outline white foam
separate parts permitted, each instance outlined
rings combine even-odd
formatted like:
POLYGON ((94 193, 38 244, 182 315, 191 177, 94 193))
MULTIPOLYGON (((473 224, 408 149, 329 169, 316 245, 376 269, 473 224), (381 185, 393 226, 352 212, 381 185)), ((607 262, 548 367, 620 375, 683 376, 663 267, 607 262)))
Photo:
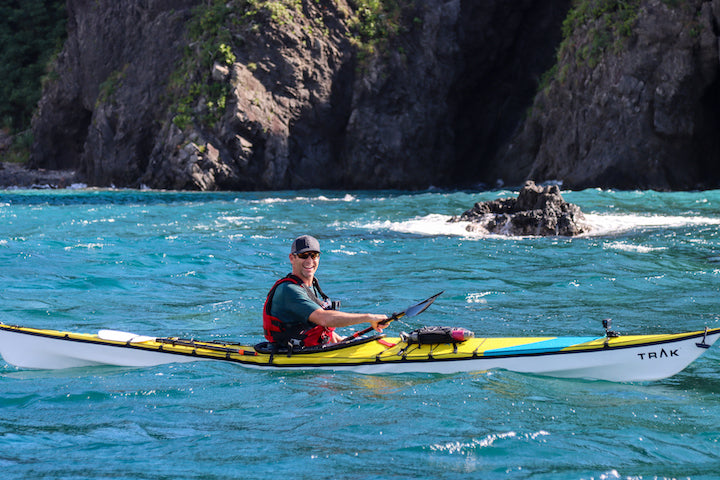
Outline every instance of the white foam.
POLYGON ((433 451, 445 452, 453 454, 458 453, 467 453, 468 451, 491 447, 497 442, 508 440, 524 440, 537 441, 541 437, 550 436, 550 433, 544 430, 520 434, 513 431, 489 434, 482 438, 474 438, 470 441, 454 441, 441 444, 434 444, 429 447, 433 451))
POLYGON ((345 194, 345 196, 341 198, 330 198, 323 195, 319 196, 315 199, 328 202, 352 202, 357 200, 358 199, 354 196, 350 194, 345 194))
POLYGON ((70 251, 74 249, 89 249, 87 250, 101 249, 105 247, 105 244, 101 243, 81 243, 73 246, 68 246, 64 247, 65 252, 66 251, 70 251))
POLYGON ((261 216, 256 217, 244 216, 220 216, 216 221, 216 223, 222 223, 229 224, 235 226, 240 226, 244 225, 248 223, 255 223, 263 220, 265 218, 261 216))
MULTIPOLYGON (((720 225, 720 218, 692 216, 675 216, 624 214, 584 214, 591 231, 579 237, 599 237, 629 232, 638 229, 657 229, 704 225, 720 225)), ((468 230, 471 222, 447 222, 453 217, 436 213, 400 221, 377 221, 355 226, 374 230, 381 230, 430 236, 455 236, 469 238, 520 238, 511 237, 501 234, 492 234, 482 230, 476 231, 468 230)))
POLYGON ((629 252, 644 253, 649 253, 666 250, 666 247, 651 247, 643 245, 634 244, 623 242, 608 242, 603 244, 603 248, 607 249, 625 251, 629 252))
POLYGON ((300 196, 289 198, 285 198, 275 197, 256 200, 255 203, 266 204, 273 204, 278 203, 278 204, 299 202, 304 201, 337 202, 352 202, 357 201, 356 197, 350 194, 345 194, 343 197, 337 198, 328 197, 324 195, 320 195, 316 197, 300 196))
POLYGON ((478 236, 467 231, 466 227, 471 224, 468 222, 459 222, 447 223, 451 216, 436 214, 431 214, 423 217, 416 217, 408 220, 400 221, 376 221, 359 226, 363 228, 383 230, 405 233, 433 236, 441 235, 446 236, 478 236))
POLYGON ((637 229, 676 228, 687 226, 710 225, 720 225, 720 218, 693 216, 674 216, 652 215, 628 214, 585 214, 586 219, 593 229, 587 236, 602 236, 614 234, 623 233, 637 229))
POLYGON ((482 297, 484 297, 491 294, 491 292, 474 292, 466 295, 465 302, 471 304, 475 303, 480 304, 487 304, 487 300, 482 297))

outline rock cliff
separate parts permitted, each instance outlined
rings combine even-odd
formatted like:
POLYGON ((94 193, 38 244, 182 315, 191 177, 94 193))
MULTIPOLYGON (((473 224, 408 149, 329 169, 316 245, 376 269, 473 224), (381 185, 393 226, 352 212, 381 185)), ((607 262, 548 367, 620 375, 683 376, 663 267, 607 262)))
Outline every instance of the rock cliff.
POLYGON ((537 96, 521 132, 500 154, 495 175, 504 176, 503 165, 530 165, 527 175, 537 181, 562 180, 564 187, 579 189, 587 187, 632 188, 667 190, 674 189, 716 188, 720 183, 720 98, 718 43, 718 21, 720 2, 693 0, 684 1, 644 0, 632 2, 617 2, 614 8, 601 11, 602 2, 587 2, 589 6, 568 19, 566 25, 572 30, 558 51, 558 62, 547 85, 537 96))
POLYGON ((32 167, 74 169, 88 184, 181 189, 388 188, 425 188, 429 186, 466 186, 480 183, 562 180, 565 187, 668 188, 678 189, 716 186, 720 180, 717 25, 720 1, 626 0, 585 0, 570 8, 570 0, 534 1, 384 0, 385 10, 373 13, 365 0, 229 0, 217 3, 180 0, 68 0, 68 41, 45 88, 33 126, 32 167))
POLYGON ((55 72, 47 82, 33 122, 34 143, 31 153, 31 166, 52 169, 77 169, 82 177, 92 184, 106 186, 112 184, 123 186, 134 185, 146 170, 152 150, 156 142, 163 111, 161 106, 168 79, 186 44, 185 27, 191 15, 190 9, 196 2, 189 0, 152 0, 144 2, 79 0, 69 0, 67 4, 68 14, 68 38, 62 52, 56 61, 55 72))
POLYGON ((365 1, 244 1, 208 2, 156 0, 69 0, 68 41, 56 65, 54 79, 47 84, 33 126, 35 141, 30 162, 36 167, 76 169, 88 184, 183 189, 380 188, 424 188, 430 185, 468 184, 480 180, 495 152, 513 134, 536 90, 535 78, 550 66, 570 0, 508 2, 445 0, 387 1, 382 17, 392 17, 394 30, 379 32, 365 1))

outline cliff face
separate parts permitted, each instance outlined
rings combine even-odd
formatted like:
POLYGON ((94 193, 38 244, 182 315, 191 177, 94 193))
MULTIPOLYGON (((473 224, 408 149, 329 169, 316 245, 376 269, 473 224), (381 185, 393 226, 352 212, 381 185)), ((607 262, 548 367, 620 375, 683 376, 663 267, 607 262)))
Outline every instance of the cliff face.
POLYGON ((90 183, 100 185, 132 185, 145 170, 158 130, 158 117, 161 113, 160 104, 168 76, 182 52, 186 22, 190 15, 189 9, 195 2, 187 0, 159 0, 144 2, 126 2, 83 0, 69 0, 68 4, 68 39, 57 61, 55 78, 47 83, 33 123, 34 143, 31 154, 31 166, 58 169, 78 169, 90 183))
POLYGON ((35 141, 30 162, 37 168, 76 168, 89 184, 189 189, 376 188, 422 188, 432 185, 469 184, 483 179, 495 153, 512 134, 534 94, 536 78, 551 65, 569 1, 533 2, 434 0, 399 1, 392 13, 400 27, 374 43, 357 41, 355 31, 364 14, 361 2, 331 1, 227 1, 208 6, 206 2, 180 1, 69 0, 68 42, 56 65, 56 79, 46 86, 33 127, 35 141))
POLYGON ((183 0, 68 0, 68 40, 57 62, 55 79, 47 83, 33 127, 35 141, 30 162, 36 167, 77 169, 89 184, 180 189, 417 188, 485 183, 560 180, 569 188, 592 187, 678 189, 714 187, 720 183, 718 19, 720 0, 675 2, 666 0, 586 0, 570 8, 570 0, 537 1, 386 0, 385 18, 391 17, 397 28, 391 32, 358 34, 376 26, 362 0, 318 0, 292 1, 230 0, 212 3, 183 0), (538 92, 538 79, 555 64, 538 92))
POLYGON ((712 188, 720 184, 720 86, 718 75, 718 21, 720 2, 692 0, 680 2, 651 0, 625 3, 625 9, 619 8, 603 12, 589 11, 559 50, 557 69, 546 87, 535 99, 532 110, 520 134, 501 152, 496 174, 502 176, 502 162, 530 164, 527 176, 538 181, 557 179, 564 181, 564 186, 576 189, 590 187, 672 189, 712 188))

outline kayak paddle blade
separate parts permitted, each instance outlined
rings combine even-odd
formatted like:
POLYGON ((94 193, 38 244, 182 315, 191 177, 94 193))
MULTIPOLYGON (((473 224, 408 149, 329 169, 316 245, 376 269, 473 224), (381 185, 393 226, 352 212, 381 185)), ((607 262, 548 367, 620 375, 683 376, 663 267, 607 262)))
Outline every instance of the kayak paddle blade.
POLYGON ((408 308, 401 314, 397 314, 396 318, 400 318, 400 316, 405 316, 410 317, 415 316, 423 312, 434 302, 436 298, 440 296, 445 291, 442 291, 421 302, 408 308))

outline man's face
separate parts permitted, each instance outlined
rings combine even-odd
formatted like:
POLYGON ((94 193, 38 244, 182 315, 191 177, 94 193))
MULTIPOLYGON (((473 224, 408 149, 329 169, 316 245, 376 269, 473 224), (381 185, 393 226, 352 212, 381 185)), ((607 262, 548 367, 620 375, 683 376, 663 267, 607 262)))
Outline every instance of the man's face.
POLYGON ((319 264, 320 255, 319 252, 305 252, 298 254, 290 254, 290 261, 292 265, 293 274, 304 280, 311 280, 314 276, 319 264))

